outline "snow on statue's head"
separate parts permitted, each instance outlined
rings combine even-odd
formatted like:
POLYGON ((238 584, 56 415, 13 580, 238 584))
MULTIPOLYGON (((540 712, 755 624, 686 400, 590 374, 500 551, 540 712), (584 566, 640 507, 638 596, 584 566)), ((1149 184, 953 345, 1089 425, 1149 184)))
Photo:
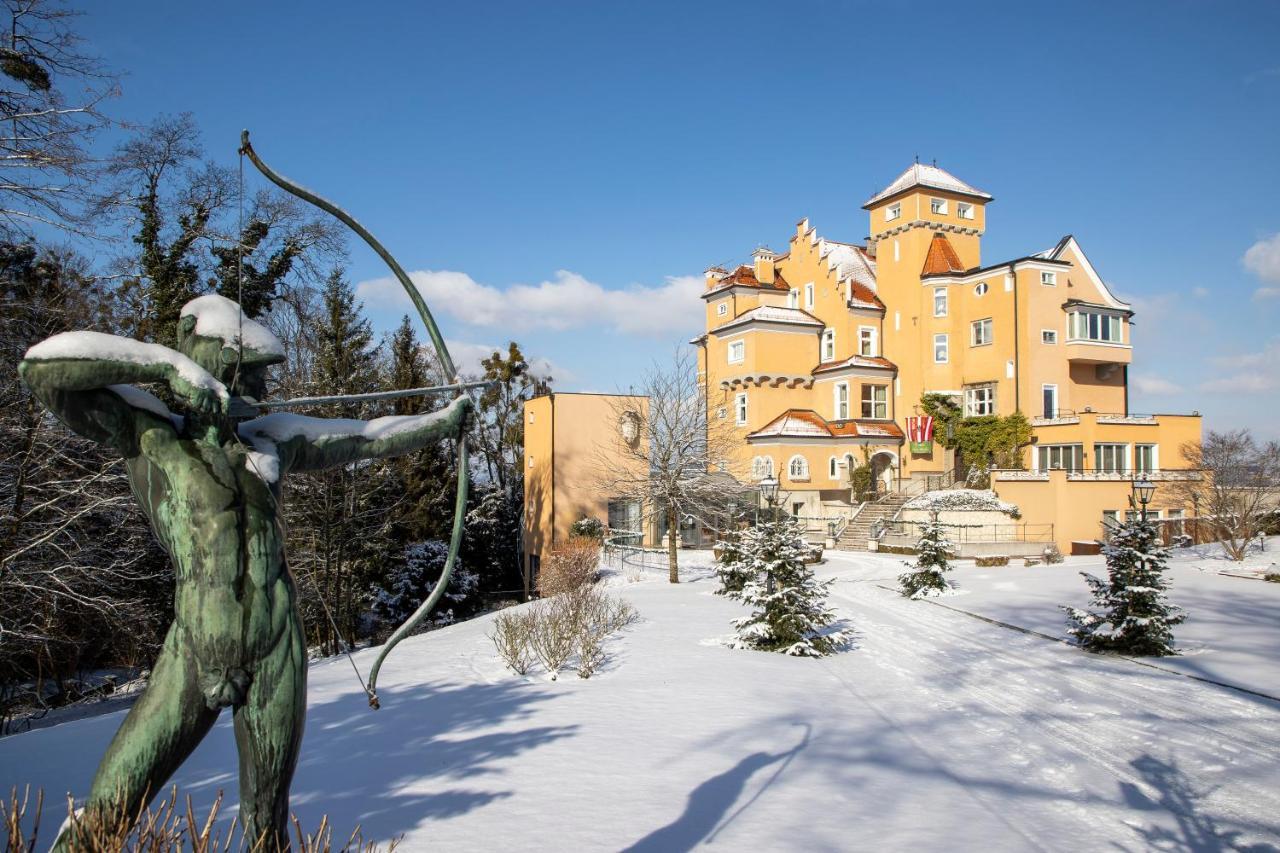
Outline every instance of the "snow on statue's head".
POLYGON ((228 386, 235 377, 235 387, 230 389, 232 394, 260 399, 265 390, 266 371, 269 366, 285 362, 283 345, 265 326, 245 316, 237 303, 218 294, 208 294, 191 300, 182 307, 178 324, 177 344, 179 350, 228 386))

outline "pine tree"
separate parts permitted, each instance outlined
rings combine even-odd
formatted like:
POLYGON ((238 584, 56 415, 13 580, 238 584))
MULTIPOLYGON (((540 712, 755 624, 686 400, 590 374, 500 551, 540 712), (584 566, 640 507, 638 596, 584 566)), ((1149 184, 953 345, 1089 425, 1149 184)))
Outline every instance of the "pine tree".
POLYGON ((795 656, 818 657, 832 653, 844 639, 840 632, 826 630, 831 623, 834 613, 824 603, 833 580, 817 581, 811 568, 805 561, 807 549, 799 522, 791 517, 779 521, 762 523, 743 532, 741 545, 752 577, 745 584, 740 594, 741 600, 754 608, 750 616, 733 621, 738 636, 732 647, 779 652, 795 656))
POLYGON ((271 231, 271 225, 262 219, 253 219, 245 224, 240 236, 240 245, 214 246, 210 251, 216 263, 210 283, 218 293, 240 303, 246 316, 258 317, 267 312, 279 294, 279 287, 303 250, 302 244, 288 236, 281 245, 261 260, 255 255, 271 231))
POLYGON ((1092 605, 1103 610, 1099 613, 1063 606, 1069 617, 1069 632, 1086 650, 1140 656, 1163 656, 1179 654, 1173 643, 1172 627, 1184 621, 1186 617, 1180 608, 1167 602, 1165 593, 1169 586, 1165 576, 1169 554, 1160 544, 1156 526, 1147 520, 1139 518, 1122 526, 1104 549, 1109 576, 1107 581, 1082 572, 1093 594, 1092 605))
POLYGON ((951 569, 947 560, 947 551, 953 546, 945 537, 944 527, 935 518, 923 524, 920 537, 916 545, 917 557, 915 563, 906 563, 912 570, 899 576, 902 595, 914 599, 940 594, 949 590, 950 586, 943 574, 951 569))
POLYGON ((716 572, 722 587, 716 591, 716 595, 722 595, 732 599, 741 599, 745 586, 757 576, 742 541, 743 534, 729 535, 717 543, 718 555, 716 572))

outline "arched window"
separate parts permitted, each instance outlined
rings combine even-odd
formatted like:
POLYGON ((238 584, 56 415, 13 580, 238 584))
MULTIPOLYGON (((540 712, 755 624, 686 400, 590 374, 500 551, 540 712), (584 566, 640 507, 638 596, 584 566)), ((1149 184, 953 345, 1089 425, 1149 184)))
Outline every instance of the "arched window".
POLYGON ((844 454, 843 460, 846 471, 846 477, 856 469, 857 464, 853 454, 844 454))
POLYGON ((788 466, 789 477, 793 480, 806 480, 809 476, 809 472, 807 460, 801 455, 797 454, 790 459, 788 466))
POLYGON ((837 457, 833 456, 829 460, 829 479, 836 481, 840 480, 839 461, 837 457))
POLYGON ((773 475, 773 463, 771 457, 763 456, 758 456, 753 458, 752 469, 752 475, 754 479, 759 480, 773 475))

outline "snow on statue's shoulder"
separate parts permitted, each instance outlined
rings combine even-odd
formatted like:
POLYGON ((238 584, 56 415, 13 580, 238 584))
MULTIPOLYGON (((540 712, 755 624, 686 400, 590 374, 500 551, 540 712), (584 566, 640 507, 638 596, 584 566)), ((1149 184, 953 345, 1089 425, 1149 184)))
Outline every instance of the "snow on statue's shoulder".
POLYGON ((176 351, 160 345, 93 331, 75 331, 56 334, 28 349, 24 357, 31 361, 72 359, 115 361, 144 365, 169 365, 185 380, 193 385, 215 391, 222 399, 227 396, 226 388, 219 381, 193 360, 176 351))
POLYGON ((234 345, 241 340, 245 347, 264 354, 280 356, 284 355, 283 345, 273 333, 260 323, 245 316, 237 303, 218 294, 208 294, 191 300, 182 307, 180 317, 193 316, 196 320, 194 334, 204 337, 220 338, 225 344, 234 345))

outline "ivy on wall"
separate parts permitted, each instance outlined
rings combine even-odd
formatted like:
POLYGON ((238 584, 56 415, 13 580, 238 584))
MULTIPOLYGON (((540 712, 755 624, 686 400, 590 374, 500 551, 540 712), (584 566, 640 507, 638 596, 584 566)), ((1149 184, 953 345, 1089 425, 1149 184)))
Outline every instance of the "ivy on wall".
POLYGON ((1030 422, 1020 411, 1009 415, 965 416, 961 405, 952 395, 938 394, 925 394, 921 400, 922 410, 935 419, 934 437, 945 448, 957 450, 969 465, 990 465, 997 468, 1020 469, 1024 467, 1020 448, 1031 442, 1032 434, 1030 422))

